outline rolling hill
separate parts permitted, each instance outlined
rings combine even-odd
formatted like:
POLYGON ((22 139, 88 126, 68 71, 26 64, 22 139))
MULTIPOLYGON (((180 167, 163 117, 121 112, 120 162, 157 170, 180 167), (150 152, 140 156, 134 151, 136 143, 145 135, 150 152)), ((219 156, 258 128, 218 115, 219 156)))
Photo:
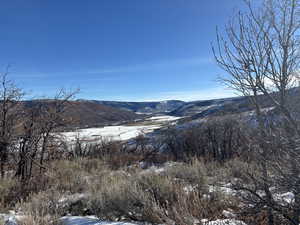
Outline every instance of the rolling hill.
POLYGON ((111 101, 105 101, 91 100, 90 102, 112 107, 120 109, 134 112, 139 113, 151 114, 156 113, 167 113, 172 111, 185 104, 185 102, 184 101, 174 100, 163 101, 153 102, 131 102, 111 101))
MULTIPOLYGON (((97 103, 92 102, 94 101, 69 101, 68 109, 65 113, 65 116, 72 119, 74 122, 71 126, 82 127, 93 127, 109 125, 114 124, 118 124, 123 122, 132 121, 136 119, 142 118, 142 116, 129 111, 104 105, 97 103)), ((54 100, 33 100, 31 101, 24 101, 22 106, 26 109, 24 110, 29 109, 38 105, 52 105, 54 100)))

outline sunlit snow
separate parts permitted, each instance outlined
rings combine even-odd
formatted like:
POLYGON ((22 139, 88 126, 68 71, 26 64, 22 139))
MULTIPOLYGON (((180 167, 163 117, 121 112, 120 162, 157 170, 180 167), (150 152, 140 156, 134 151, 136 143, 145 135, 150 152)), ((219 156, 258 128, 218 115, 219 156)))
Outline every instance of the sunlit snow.
POLYGON ((100 128, 93 128, 79 129, 76 131, 68 132, 64 132, 60 134, 65 140, 69 142, 73 142, 78 139, 86 141, 95 141, 101 138, 106 138, 112 140, 118 140, 122 141, 137 137, 137 136, 150 133, 157 129, 161 128, 164 122, 179 120, 179 117, 167 116, 158 116, 152 117, 147 119, 146 121, 152 121, 154 124, 146 125, 130 125, 112 126, 108 126, 100 128))

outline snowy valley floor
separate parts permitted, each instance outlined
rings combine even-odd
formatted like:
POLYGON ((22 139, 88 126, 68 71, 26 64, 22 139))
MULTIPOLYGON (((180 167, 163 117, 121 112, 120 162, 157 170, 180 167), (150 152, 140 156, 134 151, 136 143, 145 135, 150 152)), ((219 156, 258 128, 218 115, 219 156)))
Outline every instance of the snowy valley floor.
POLYGON ((79 129, 76 131, 59 133, 61 134, 59 135, 69 143, 74 143, 78 139, 88 142, 97 142, 98 139, 105 138, 117 141, 125 141, 136 137, 140 135, 145 135, 163 127, 166 125, 171 124, 176 121, 180 119, 180 117, 166 116, 155 116, 142 121, 136 121, 135 123, 131 123, 127 125, 115 126, 108 126, 101 128, 93 128, 79 129))

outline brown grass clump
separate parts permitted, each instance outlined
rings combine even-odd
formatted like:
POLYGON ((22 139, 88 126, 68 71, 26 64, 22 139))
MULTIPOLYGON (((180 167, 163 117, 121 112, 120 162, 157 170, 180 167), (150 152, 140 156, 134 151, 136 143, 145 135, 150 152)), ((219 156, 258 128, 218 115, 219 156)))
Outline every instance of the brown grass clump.
POLYGON ((109 174, 103 177, 101 184, 95 189, 89 201, 88 206, 92 213, 102 218, 110 220, 119 220, 148 221, 153 223, 176 224, 182 225, 193 224, 194 220, 205 218, 218 218, 224 210, 231 206, 232 200, 220 193, 212 195, 208 192, 205 175, 201 170, 201 165, 196 163, 192 165, 184 164, 170 170, 163 175, 153 173, 141 174, 137 173, 133 174, 118 173, 120 174, 109 174))
POLYGON ((9 178, 7 179, 0 179, 0 210, 3 211, 12 204, 9 202, 14 201, 16 192, 15 191, 17 182, 15 179, 9 178))
POLYGON ((48 216, 42 215, 44 216, 39 216, 40 213, 34 212, 28 212, 31 214, 28 214, 22 218, 19 222, 20 225, 62 225, 58 219, 59 218, 57 218, 53 216, 47 215, 48 216))
POLYGON ((26 202, 21 202, 17 204, 16 208, 24 215, 21 220, 21 225, 39 225, 43 224, 48 225, 55 225, 59 224, 58 222, 58 218, 66 214, 66 211, 63 204, 59 203, 62 196, 60 192, 48 190, 47 192, 41 192, 37 194, 30 196, 26 202))
POLYGON ((101 160, 97 159, 76 159, 72 161, 64 160, 53 162, 51 166, 53 168, 48 172, 51 182, 51 188, 56 190, 62 193, 79 193, 86 192, 89 185, 93 185, 90 183, 93 182, 93 177, 103 171, 107 170, 107 165, 101 160))
POLYGON ((109 164, 102 159, 79 158, 72 160, 63 160, 52 162, 50 168, 46 174, 47 180, 42 191, 36 192, 32 192, 26 201, 21 201, 16 207, 18 210, 28 216, 22 221, 22 225, 37 224, 55 224, 60 217, 68 214, 75 215, 96 215, 100 218, 109 220, 146 221, 156 224, 169 224, 188 225, 204 218, 211 219, 218 219, 221 217, 223 210, 230 208, 238 204, 235 199, 222 193, 210 193, 208 182, 212 179, 207 176, 208 172, 208 167, 204 162, 197 160, 192 160, 191 163, 172 163, 165 167, 166 169, 159 173, 151 170, 146 171, 133 167, 129 168, 125 167, 117 170, 111 168, 109 164), (84 197, 76 198, 81 192, 84 197))

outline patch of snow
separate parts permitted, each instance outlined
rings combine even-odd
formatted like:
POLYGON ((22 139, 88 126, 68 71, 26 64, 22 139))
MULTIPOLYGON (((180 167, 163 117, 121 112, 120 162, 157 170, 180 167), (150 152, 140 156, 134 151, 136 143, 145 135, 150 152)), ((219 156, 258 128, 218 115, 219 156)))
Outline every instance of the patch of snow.
POLYGON ((228 210, 223 210, 222 215, 226 217, 227 218, 235 218, 236 216, 234 213, 228 210))
POLYGON ((77 194, 67 195, 59 199, 58 201, 60 204, 67 205, 67 204, 76 202, 84 199, 88 197, 89 195, 85 193, 75 193, 77 194))
POLYGON ((140 112, 136 111, 138 112, 135 112, 135 114, 142 115, 151 115, 153 113, 140 112))
POLYGON ((124 222, 112 222, 102 221, 97 218, 98 217, 92 216, 81 217, 79 216, 67 216, 61 218, 61 223, 62 221, 63 225, 139 225, 137 224, 130 223, 124 222))
POLYGON ((141 171, 141 174, 150 174, 152 173, 161 174, 165 173, 167 169, 173 166, 175 164, 172 162, 168 162, 158 166, 157 165, 153 165, 149 167, 144 167, 146 168, 141 171))
POLYGON ((155 117, 151 117, 147 119, 149 121, 162 122, 173 121, 178 120, 182 117, 168 116, 153 116, 155 117))
POLYGON ((209 191, 210 193, 215 192, 221 192, 228 195, 235 195, 236 193, 236 191, 231 189, 229 184, 225 184, 227 185, 220 186, 216 186, 210 185, 209 187, 209 191))
POLYGON ((187 194, 188 194, 194 191, 195 189, 195 187, 191 185, 186 185, 188 186, 183 187, 184 192, 187 194))
POLYGON ((4 225, 18 225, 16 218, 11 216, 12 217, 10 217, 5 221, 4 225))
POLYGON ((124 141, 127 140, 134 138, 142 134, 146 134, 154 131, 155 130, 160 128, 160 126, 156 125, 150 125, 148 126, 109 126, 101 128, 95 128, 79 129, 78 131, 72 132, 64 132, 60 133, 60 136, 65 139, 69 142, 75 142, 78 138, 85 141, 96 141, 102 138, 107 138, 107 139, 124 141))
POLYGON ((223 220, 219 219, 214 221, 208 221, 207 219, 203 219, 202 221, 201 219, 202 224, 207 225, 247 225, 242 221, 241 221, 233 219, 221 219, 223 220))
POLYGON ((142 174, 147 174, 151 173, 149 174, 153 173, 160 174, 164 172, 165 172, 166 169, 163 167, 152 166, 148 168, 143 170, 141 173, 142 174))
POLYGON ((24 216, 22 215, 17 215, 14 211, 10 211, 9 214, 0 214, 0 219, 4 221, 4 225, 18 225, 18 221, 21 221, 24 216))
POLYGON ((288 193, 279 194, 275 194, 274 196, 275 200, 285 203, 289 204, 293 203, 295 199, 295 195, 291 192, 286 192, 288 193))

